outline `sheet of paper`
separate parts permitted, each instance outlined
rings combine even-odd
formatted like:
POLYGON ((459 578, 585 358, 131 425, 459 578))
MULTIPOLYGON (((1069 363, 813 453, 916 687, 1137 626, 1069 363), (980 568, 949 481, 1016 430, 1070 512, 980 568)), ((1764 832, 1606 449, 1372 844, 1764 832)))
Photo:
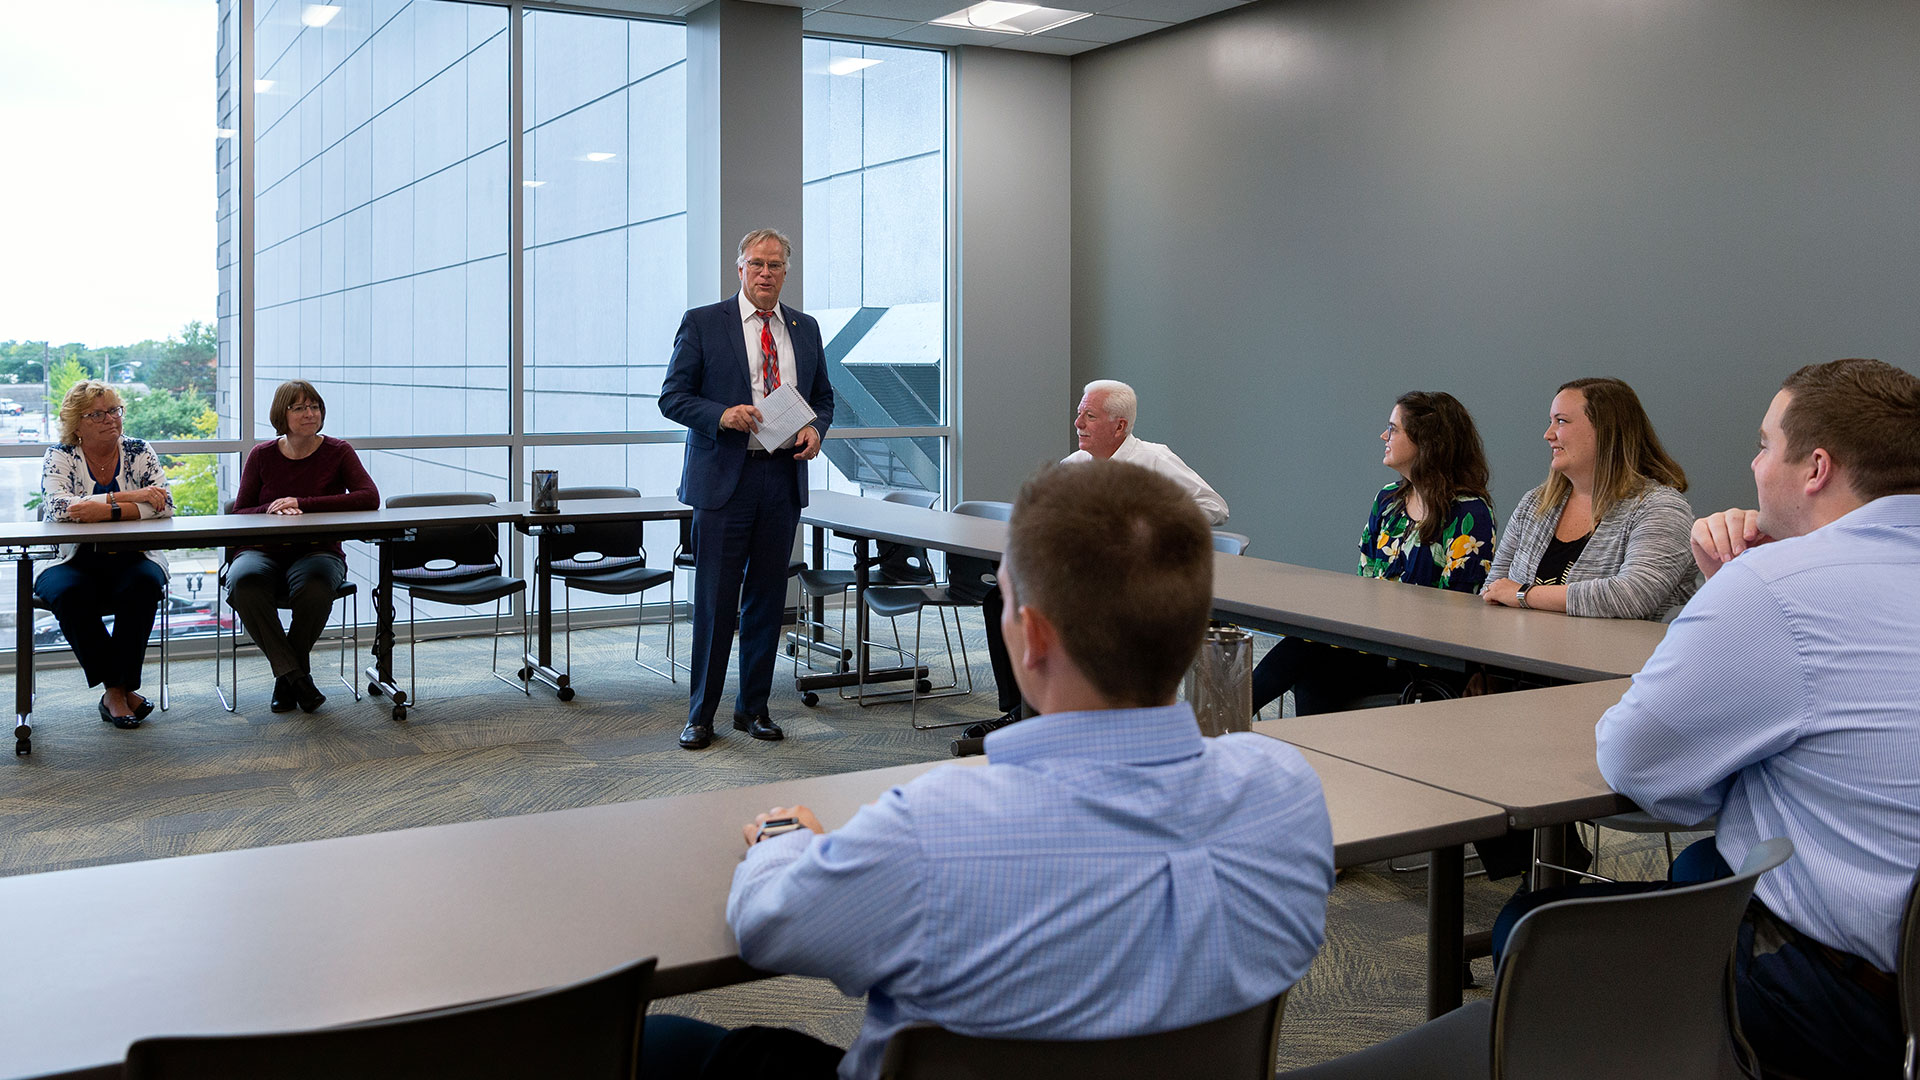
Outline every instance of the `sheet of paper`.
POLYGON ((762 415, 759 430, 751 436, 761 448, 771 451, 782 447, 803 427, 815 419, 815 413, 793 385, 787 384, 779 387, 765 397, 758 407, 762 415))

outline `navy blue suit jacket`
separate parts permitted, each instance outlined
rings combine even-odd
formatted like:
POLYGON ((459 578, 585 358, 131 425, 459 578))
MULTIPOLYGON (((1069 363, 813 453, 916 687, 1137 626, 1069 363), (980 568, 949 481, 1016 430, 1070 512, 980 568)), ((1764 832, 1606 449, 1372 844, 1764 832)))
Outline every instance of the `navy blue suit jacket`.
MULTIPOLYGON (((672 355, 661 389, 658 406, 665 417, 687 427, 683 479, 677 495, 682 502, 697 509, 710 510, 722 508, 735 492, 750 443, 748 433, 720 428, 720 417, 728 407, 753 402, 739 301, 737 293, 722 302, 687 310, 676 334, 672 355)), ((831 422, 834 399, 827 372, 820 329, 814 319, 782 303, 780 310, 794 354, 797 389, 817 414, 813 424, 823 438, 831 422)), ((808 505, 807 463, 796 461, 795 476, 797 505, 808 505)))

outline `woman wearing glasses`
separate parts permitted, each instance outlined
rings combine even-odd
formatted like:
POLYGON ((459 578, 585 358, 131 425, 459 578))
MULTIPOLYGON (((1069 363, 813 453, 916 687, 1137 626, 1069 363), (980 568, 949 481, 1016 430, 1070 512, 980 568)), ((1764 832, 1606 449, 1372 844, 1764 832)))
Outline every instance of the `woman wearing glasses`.
MULTIPOLYGON (((228 573, 228 601, 271 664, 276 679, 270 706, 274 712, 315 711, 326 699, 310 678, 310 652, 325 626, 347 568, 339 542, 259 545, 235 549, 228 573), (291 626, 283 630, 277 604, 283 596, 291 601, 291 626)), ((292 515, 321 511, 373 510, 379 508, 379 492, 349 443, 320 434, 325 418, 325 403, 311 383, 295 379, 277 387, 268 415, 279 438, 256 446, 245 461, 233 512, 292 515)))
MULTIPOLYGON (((33 591, 51 609, 91 685, 106 687, 99 707, 101 719, 124 729, 137 728, 153 709, 153 703, 139 693, 143 659, 166 584, 166 558, 158 551, 104 551, 94 544, 62 544, 59 558, 37 575, 33 591)), ((129 520, 173 514, 173 504, 159 458, 144 441, 123 436, 124 405, 117 392, 104 382, 87 380, 72 385, 59 408, 60 443, 48 447, 43 461, 42 506, 47 521, 89 523, 129 520)))

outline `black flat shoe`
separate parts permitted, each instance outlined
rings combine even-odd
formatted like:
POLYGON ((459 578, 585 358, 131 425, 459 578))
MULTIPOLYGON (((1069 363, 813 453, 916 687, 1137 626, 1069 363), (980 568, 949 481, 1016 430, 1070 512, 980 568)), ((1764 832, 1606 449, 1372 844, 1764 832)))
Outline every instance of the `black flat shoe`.
POLYGON ((710 745, 713 735, 713 730, 711 726, 698 724, 690 721, 685 726, 679 738, 679 744, 683 749, 692 750, 703 749, 710 745))
POLYGON ((752 714, 735 713, 733 719, 733 728, 737 731, 747 732, 753 739, 765 741, 778 741, 784 739, 784 733, 780 727, 772 721, 766 713, 752 714))
POLYGON ((141 717, 136 715, 114 715, 109 711, 104 694, 99 703, 99 710, 102 721, 113 724, 116 728, 125 729, 131 729, 138 728, 142 722, 141 717))
POLYGON ((316 711, 326 700, 326 696, 318 690, 309 675, 302 674, 292 678, 292 692, 301 710, 308 713, 316 711))
POLYGON ((152 699, 141 696, 140 704, 135 707, 133 715, 139 720, 143 721, 151 715, 156 706, 152 699))
POLYGON ((297 705, 293 681, 294 677, 276 677, 270 705, 272 712, 277 713, 291 712, 297 705))

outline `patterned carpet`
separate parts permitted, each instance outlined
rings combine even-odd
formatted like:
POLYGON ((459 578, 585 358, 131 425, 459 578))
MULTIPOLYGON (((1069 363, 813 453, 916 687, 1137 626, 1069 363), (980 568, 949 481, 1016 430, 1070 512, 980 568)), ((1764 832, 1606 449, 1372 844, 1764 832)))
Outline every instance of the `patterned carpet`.
MULTIPOLYGON (((800 705, 782 663, 772 711, 789 736, 781 743, 758 743, 726 729, 710 750, 688 754, 675 743, 685 715, 685 681, 673 686, 634 664, 631 628, 577 632, 572 648, 579 696, 565 704, 538 686, 530 698, 487 677, 491 645, 485 638, 432 641, 419 646, 422 702, 395 724, 383 699, 356 701, 331 675, 333 657, 324 644, 315 657, 329 701, 317 714, 269 712, 270 676, 256 652, 242 656, 240 711, 228 714, 213 693, 211 660, 177 662, 170 673, 171 707, 134 732, 103 724, 76 668, 42 670, 32 755, 0 764, 0 875, 181 855, 631 800, 945 758, 954 729, 918 733, 909 727, 904 703, 864 708, 828 693, 814 710, 800 705)), ((1424 873, 1395 873, 1381 863, 1344 873, 1330 900, 1327 944, 1288 1004, 1278 1064, 1283 1068, 1309 1064, 1368 1044, 1419 1023, 1424 1009, 1424 873)), ((819 980, 788 978, 662 1001, 656 1008, 725 1024, 784 1023, 845 1046, 858 1028, 861 1005, 819 980)), ((970 721, 995 714, 979 614, 962 616, 977 693, 921 703, 921 721, 970 721)), ((1665 872, 1660 838, 1607 834, 1607 873, 1644 878, 1665 872)), ((1484 928, 1512 889, 1474 877, 1467 886, 1468 925, 1484 928)), ((1492 975, 1484 959, 1474 966, 1483 985, 1492 975)), ((662 627, 648 626, 645 641, 659 644, 662 627)), ((665 658, 650 646, 642 652, 657 667, 665 658)), ((503 663, 512 668, 510 639, 502 643, 503 663)), ((156 653, 147 678, 158 680, 156 653)))

